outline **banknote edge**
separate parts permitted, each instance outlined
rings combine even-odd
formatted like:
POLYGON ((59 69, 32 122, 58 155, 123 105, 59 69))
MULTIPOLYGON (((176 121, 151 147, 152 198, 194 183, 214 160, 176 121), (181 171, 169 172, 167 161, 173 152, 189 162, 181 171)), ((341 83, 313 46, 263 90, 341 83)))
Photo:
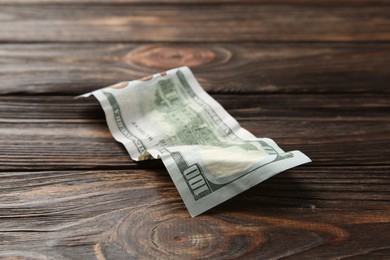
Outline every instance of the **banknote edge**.
POLYGON ((122 134, 119 129, 114 118, 114 113, 113 108, 109 102, 108 98, 106 97, 102 91, 103 90, 97 90, 92 92, 92 95, 94 95, 96 99, 100 102, 101 106, 102 107, 105 114, 106 120, 106 122, 112 135, 116 141, 122 143, 125 147, 131 159, 135 161, 139 161, 139 158, 143 155, 139 153, 139 152, 135 145, 131 143, 131 141, 122 134))
POLYGON ((209 197, 205 197, 204 199, 194 200, 183 178, 170 153, 163 154, 161 158, 183 201, 191 217, 195 217, 241 193, 266 180, 279 173, 300 165, 311 162, 311 159, 300 151, 291 151, 294 155, 293 157, 268 164, 261 168, 248 174, 244 174, 243 177, 230 184, 227 185, 216 191, 209 197))

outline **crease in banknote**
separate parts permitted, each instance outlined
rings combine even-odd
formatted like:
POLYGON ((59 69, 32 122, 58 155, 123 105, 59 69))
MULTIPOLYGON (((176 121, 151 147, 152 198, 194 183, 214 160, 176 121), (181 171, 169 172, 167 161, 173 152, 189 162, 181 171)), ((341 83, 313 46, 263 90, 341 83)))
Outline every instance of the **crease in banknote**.
POLYGON ((114 138, 125 146, 132 159, 136 161, 161 158, 191 215, 196 216, 249 188, 282 171, 310 161, 308 157, 299 151, 285 152, 270 138, 257 138, 239 125, 237 121, 225 111, 221 105, 205 92, 187 67, 182 67, 157 74, 142 80, 123 82, 79 96, 86 97, 93 95, 98 99, 104 110, 109 128, 114 138))

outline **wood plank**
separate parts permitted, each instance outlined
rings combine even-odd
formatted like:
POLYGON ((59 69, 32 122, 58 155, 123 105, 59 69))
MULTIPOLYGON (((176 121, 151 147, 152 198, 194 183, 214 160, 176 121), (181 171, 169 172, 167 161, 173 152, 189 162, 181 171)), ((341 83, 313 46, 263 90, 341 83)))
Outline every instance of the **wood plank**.
POLYGON ((0 96, 0 114, 0 259, 199 259, 270 259, 292 257, 297 259, 390 258, 390 100, 388 84, 390 77, 390 2, 386 0, 219 0, 51 0, 0 0, 0 96), (131 161, 125 149, 110 136, 100 104, 93 98, 73 101, 72 96, 121 81, 135 79, 181 65, 190 65, 203 86, 246 128, 258 136, 272 137, 285 150, 300 149, 315 161, 284 172, 258 185, 192 220, 161 161, 135 163, 131 161))
POLYGON ((211 5, 216 4, 242 4, 255 5, 259 4, 264 5, 264 4, 273 5, 299 5, 322 6, 340 6, 344 5, 353 6, 386 6, 390 5, 389 0, 330 0, 326 1, 318 0, 0 0, 0 4, 9 4, 13 5, 18 4, 24 5, 39 4, 82 4, 80 5, 89 4, 146 4, 150 5, 163 4, 178 4, 182 5, 205 4, 211 5))
MULTIPOLYGON (((387 95, 367 95, 354 96, 332 95, 216 95, 215 97, 243 126, 257 136, 264 136, 272 138, 285 150, 301 150, 314 160, 313 165, 321 166, 330 165, 388 165, 390 161, 390 117, 390 100, 387 95)), ((70 97, 58 97, 43 96, 39 97, 0 97, 0 164, 2 170, 43 169, 55 169, 144 168, 162 168, 161 164, 157 162, 137 164, 131 161, 125 149, 112 138, 106 125, 103 112, 95 99, 74 100, 70 97)))
POLYGON ((328 258, 375 255, 384 257, 389 255, 390 226, 389 189, 390 180, 388 175, 389 167, 332 167, 325 169, 307 166, 294 169, 286 173, 276 176, 206 213, 193 219, 190 218, 172 182, 164 170, 136 170, 9 172, 0 173, 0 233, 0 257, 74 259, 90 259, 95 256, 99 259, 158 258, 233 258, 237 257, 256 258, 277 258, 291 256, 302 258, 328 258), (375 239, 371 239, 374 233, 382 234, 375 239))
POLYGON ((216 93, 357 93, 365 92, 378 93, 389 92, 388 82, 390 82, 390 43, 364 44, 220 44, 216 45, 208 44, 78 44, 0 44, 0 65, 2 69, 0 76, 0 94, 37 94, 41 93, 52 94, 76 95, 122 81, 136 79, 167 69, 186 65, 190 66, 203 87, 209 92, 216 93))
MULTIPOLYGON (((27 124, 4 124, 0 129, 1 136, 0 151, 0 170, 11 170, 70 169, 143 168, 163 167, 160 163, 154 162, 135 163, 131 161, 125 149, 111 137, 105 124, 101 122, 100 124, 53 124, 43 125, 43 123, 27 124)), ((299 149, 313 159, 313 165, 321 166, 332 165, 389 165, 390 146, 389 137, 390 128, 389 123, 369 120, 368 122, 359 121, 355 122, 349 122, 331 121, 319 122, 315 120, 303 119, 294 121, 290 120, 281 123, 279 119, 272 119, 262 120, 262 126, 258 123, 241 121, 241 125, 251 131, 257 136, 272 138, 286 151, 299 149), (321 132, 324 128, 327 132, 321 132), (319 131, 322 134, 314 134, 319 131)))
POLYGON ((117 5, 91 4, 86 8, 82 8, 77 4, 58 5, 54 4, 40 5, 17 5, 3 4, 0 9, 0 20, 2 21, 0 29, 0 41, 5 42, 72 42, 76 41, 91 42, 133 42, 137 41, 162 42, 210 42, 233 41, 237 42, 250 41, 352 41, 390 41, 390 6, 309 6, 273 5, 254 5, 249 8, 245 5, 208 5, 197 4, 190 7, 183 5, 135 5, 129 4, 117 5))
MULTIPOLYGON (((258 121, 270 118, 279 118, 283 120, 295 120, 295 118, 306 118, 318 121, 333 121, 338 122, 361 121, 382 121, 386 122, 389 118, 390 104, 389 94, 362 94, 356 95, 334 94, 266 94, 242 94, 238 95, 224 94, 211 94, 231 115, 239 121, 258 121)), ((99 103, 94 97, 75 99, 71 96, 49 96, 43 95, 27 96, 0 96, 0 123, 7 123, 74 123, 98 123, 105 122, 103 111, 99 103)))

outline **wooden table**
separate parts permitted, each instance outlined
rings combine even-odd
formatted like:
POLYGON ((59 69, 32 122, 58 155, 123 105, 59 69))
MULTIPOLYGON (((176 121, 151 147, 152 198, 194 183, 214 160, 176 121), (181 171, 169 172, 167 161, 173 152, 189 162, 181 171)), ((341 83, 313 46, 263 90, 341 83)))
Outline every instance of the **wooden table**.
POLYGON ((242 257, 246 259, 262 259, 292 257, 299 259, 352 257, 377 259, 390 258, 390 4, 388 0, 219 0, 0 0, 0 259, 188 259, 192 258, 227 259, 242 257), (190 66, 204 88, 218 101, 246 128, 257 136, 273 138, 284 150, 299 149, 312 158, 312 163, 285 172, 262 183, 198 217, 191 219, 161 161, 133 163, 123 147, 112 138, 99 103, 93 99, 74 100, 73 96, 121 81, 136 79, 153 73, 182 65, 190 66))

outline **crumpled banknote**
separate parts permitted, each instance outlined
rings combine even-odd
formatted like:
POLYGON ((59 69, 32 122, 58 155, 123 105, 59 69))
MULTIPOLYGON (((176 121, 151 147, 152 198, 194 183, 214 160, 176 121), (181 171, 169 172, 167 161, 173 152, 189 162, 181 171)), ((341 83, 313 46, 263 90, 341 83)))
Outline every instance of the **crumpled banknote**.
POLYGON ((225 111, 223 107, 204 91, 188 67, 180 67, 139 80, 120 83, 82 95, 82 97, 95 96, 99 101, 104 110, 109 128, 114 138, 125 146, 132 159, 136 161, 154 159, 162 159, 192 218, 200 214, 280 172, 311 161, 301 151, 293 151, 285 152, 270 138, 258 138, 240 126, 236 120, 225 111))

